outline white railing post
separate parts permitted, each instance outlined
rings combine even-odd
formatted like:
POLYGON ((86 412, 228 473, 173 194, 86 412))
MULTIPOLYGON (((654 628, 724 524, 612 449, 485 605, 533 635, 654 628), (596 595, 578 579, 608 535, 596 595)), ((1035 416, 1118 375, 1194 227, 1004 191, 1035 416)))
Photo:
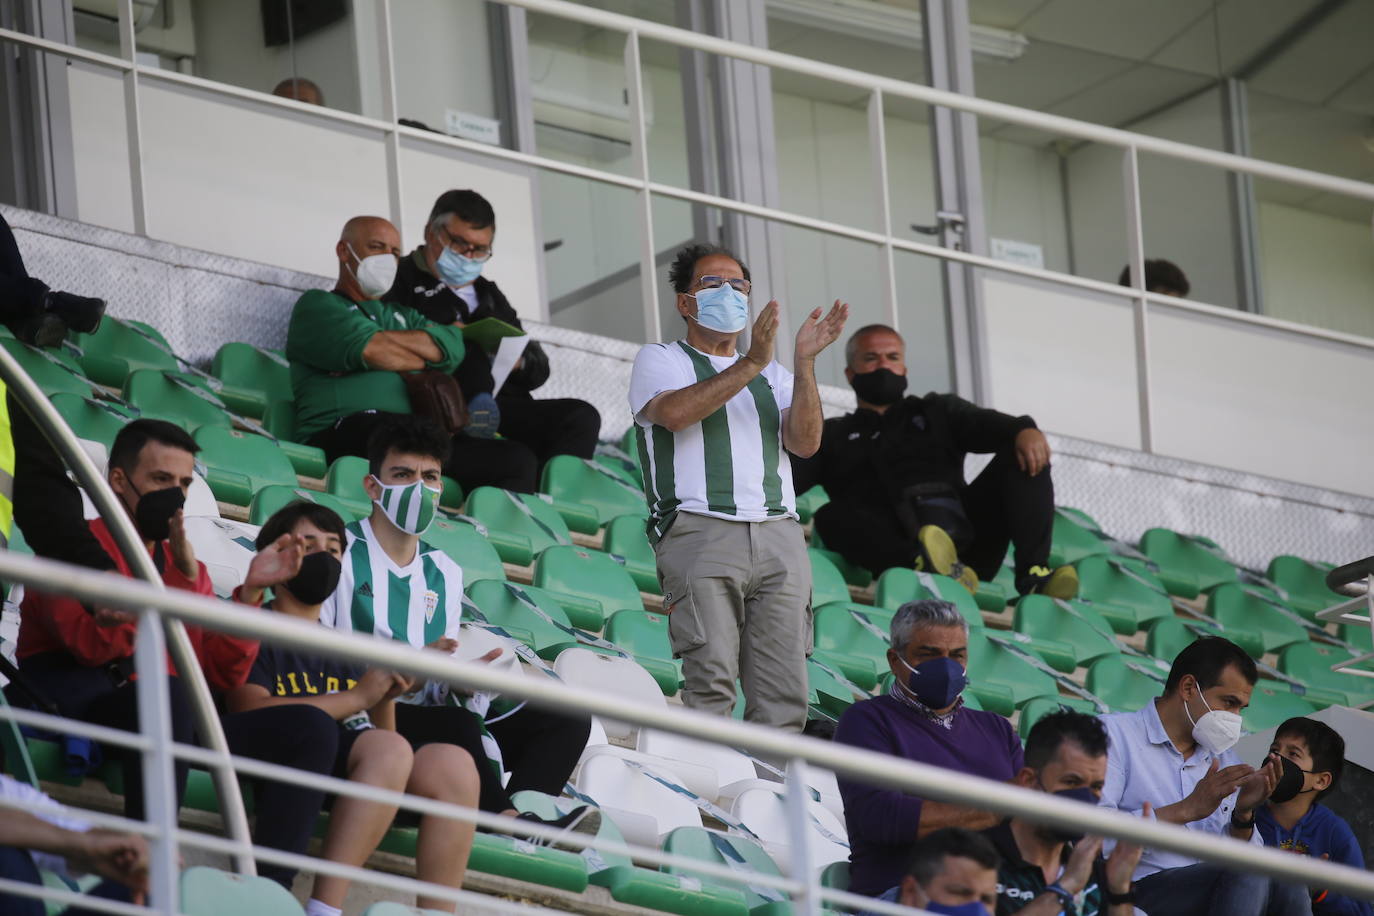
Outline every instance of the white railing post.
POLYGON ((1149 355, 1148 314, 1149 302, 1147 297, 1138 156, 1137 148, 1129 145, 1123 152, 1123 184, 1128 247, 1128 259, 1133 287, 1137 293, 1132 301, 1134 318, 1133 326, 1135 349, 1138 414, 1141 451, 1154 452, 1149 355))
POLYGON ((121 0, 118 5, 118 26, 121 56, 127 59, 131 66, 123 75, 124 102, 133 225, 134 234, 148 236, 139 85, 139 77, 132 0, 121 0))
POLYGON ((895 277, 895 259, 892 237, 891 203, 885 130, 883 92, 876 88, 870 93, 868 105, 868 119, 870 150, 874 175, 874 190, 879 218, 879 229, 885 237, 880 253, 883 291, 887 325, 900 332, 897 287, 895 277))
POLYGON ((637 192, 640 222, 640 279, 645 341, 656 342, 662 339, 661 319, 659 309, 656 257, 653 232, 653 209, 645 116, 643 77, 640 56, 639 33, 631 30, 626 37, 624 60, 629 100, 632 156, 640 186, 637 192))
POLYGON ((160 613, 148 609, 139 618, 135 649, 135 662, 139 676, 136 682, 139 729, 149 741, 147 748, 141 752, 144 799, 144 818, 156 831, 150 842, 149 892, 154 906, 170 916, 179 911, 178 880, 180 858, 176 840, 179 803, 174 764, 171 749, 174 738, 169 711, 169 679, 166 672, 167 658, 160 613))
POLYGON ((397 125, 398 113, 390 0, 379 0, 376 7, 377 25, 377 51, 379 56, 382 106, 382 118, 388 126, 385 138, 388 195, 391 220, 402 235, 406 232, 401 162, 401 140, 397 125))
POLYGON ((800 900, 794 900, 794 912, 800 916, 821 916, 822 903, 819 893, 819 883, 811 837, 810 816, 807 805, 809 799, 808 766, 803 758, 794 758, 787 767, 786 780, 785 804, 791 837, 791 877, 802 884, 803 890, 800 900))

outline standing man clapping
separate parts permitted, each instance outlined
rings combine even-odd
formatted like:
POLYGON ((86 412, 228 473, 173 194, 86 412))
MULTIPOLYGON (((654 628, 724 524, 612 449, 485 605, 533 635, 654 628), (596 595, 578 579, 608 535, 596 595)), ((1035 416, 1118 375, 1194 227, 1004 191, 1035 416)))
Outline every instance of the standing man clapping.
POLYGON ((685 705, 728 716, 735 705, 735 678, 742 679, 748 721, 799 731, 807 716, 806 656, 810 642, 810 569, 786 452, 807 458, 819 448, 823 417, 814 372, 815 357, 838 338, 848 315, 848 305, 837 301, 827 315, 815 308, 797 333, 794 352, 795 376, 772 358, 780 306, 772 300, 756 315, 747 353, 739 354, 735 345, 749 322, 751 285, 748 269, 729 250, 694 244, 679 252, 669 272, 678 310, 688 325, 685 340, 644 346, 635 360, 629 396, 651 514, 649 524, 675 654, 683 659, 685 705))

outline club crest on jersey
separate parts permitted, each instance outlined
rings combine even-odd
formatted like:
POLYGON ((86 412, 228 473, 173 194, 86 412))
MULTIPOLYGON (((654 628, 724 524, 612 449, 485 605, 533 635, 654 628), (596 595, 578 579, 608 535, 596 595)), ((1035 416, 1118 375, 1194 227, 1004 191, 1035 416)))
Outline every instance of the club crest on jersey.
POLYGON ((438 601, 438 595, 435 591, 427 590, 424 595, 425 620, 427 624, 431 622, 437 609, 438 601))

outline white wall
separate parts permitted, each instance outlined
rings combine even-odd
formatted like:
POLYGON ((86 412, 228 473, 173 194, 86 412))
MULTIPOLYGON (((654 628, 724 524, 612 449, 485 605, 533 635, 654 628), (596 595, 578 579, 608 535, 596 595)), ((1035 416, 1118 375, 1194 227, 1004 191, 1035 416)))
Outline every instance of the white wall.
MULTIPOLYGON (((399 116, 420 121, 443 132, 447 108, 492 118, 497 116, 492 77, 493 66, 485 0, 405 0, 390 7, 399 116)), ((507 140, 508 125, 502 125, 502 140, 507 140)))
MULTIPOLYGON (((1238 305, 1234 264, 1235 238, 1232 226, 1226 173, 1218 169, 1143 154, 1139 161, 1145 257, 1165 258, 1181 266, 1191 283, 1190 299, 1231 307, 1238 305)), ((1072 240, 1077 275, 1115 283, 1128 255, 1121 149, 1089 144, 1074 151, 1068 161, 1072 240)), ((1223 148, 1220 97, 1214 89, 1130 127, 1133 131, 1216 149, 1223 148)))
POLYGON ((1266 315, 1374 338, 1374 233, 1369 222, 1353 222, 1276 203, 1259 203, 1260 261, 1266 315))

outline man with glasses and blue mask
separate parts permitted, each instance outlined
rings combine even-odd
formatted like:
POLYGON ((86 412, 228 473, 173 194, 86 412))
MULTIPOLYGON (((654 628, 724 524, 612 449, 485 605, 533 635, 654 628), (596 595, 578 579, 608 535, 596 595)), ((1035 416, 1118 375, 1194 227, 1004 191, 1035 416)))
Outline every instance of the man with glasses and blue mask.
POLYGON ((819 447, 823 416, 813 366, 817 355, 840 336, 849 308, 838 300, 824 317, 818 307, 803 321, 794 345, 794 375, 773 359, 779 305, 771 300, 754 319, 747 352, 740 355, 735 346, 750 323, 750 274, 739 258, 719 247, 692 244, 679 252, 668 272, 686 327, 685 339, 642 347, 632 369, 629 398, 650 512, 649 537, 654 545, 673 653, 683 659, 684 705, 729 717, 736 703, 736 676, 742 681, 748 721, 800 732, 807 718, 807 654, 810 642, 810 568, 792 487, 788 453, 809 456, 819 447))
MULTIPOLYGON (((965 707, 961 695, 967 684, 968 624, 955 605, 944 600, 929 599, 905 603, 892 618, 887 656, 893 681, 887 694, 853 704, 840 718, 834 741, 975 776, 1009 783, 1023 768, 1022 744, 1005 717, 965 707)), ((918 838, 947 826, 980 831, 998 824, 998 817, 990 812, 910 795, 903 792, 840 778, 839 783, 851 849, 849 891, 874 897, 899 884, 918 838)))
MULTIPOLYGON (((1000 854, 996 916, 1053 916, 1062 912, 1086 916, 1132 916, 1136 909, 1131 891, 1132 875, 1143 851, 1139 845, 1118 842, 1109 859, 1101 858, 1102 839, 1013 817, 983 832, 1000 854)), ((1012 781, 1017 786, 1096 806, 1102 793, 1108 764, 1108 738, 1104 727, 1096 717, 1066 709, 1043 716, 1032 728, 1025 744, 1025 764, 1012 781)), ((1142 816, 1149 817, 1148 804, 1142 816)))
MULTIPOLYGON (((601 427, 599 411, 583 399, 534 399, 530 393, 544 384, 550 376, 549 358, 537 341, 522 338, 526 343, 513 369, 498 389, 493 373, 493 355, 472 340, 455 376, 466 400, 471 420, 455 441, 456 449, 472 451, 462 440, 490 440, 499 431, 505 451, 477 464, 466 454, 466 489, 484 483, 532 493, 536 487, 544 464, 555 455, 565 454, 592 459, 601 427)), ((490 203, 474 190, 449 190, 436 199, 425 226, 423 244, 401 260, 394 283, 383 298, 389 302, 412 308, 436 323, 464 327, 490 318, 521 330, 521 320, 497 284, 481 274, 494 255, 495 213, 490 203)))
MULTIPOLYGON (((1255 663, 1243 649, 1222 637, 1204 637, 1182 650, 1173 662, 1162 695, 1137 712, 1103 715, 1111 749, 1100 805, 1140 814, 1150 802, 1156 820, 1186 826, 1189 830, 1265 845, 1255 825, 1256 810, 1276 791, 1283 771, 1281 758, 1272 752, 1257 768, 1242 762, 1232 749, 1243 732, 1241 712, 1248 706, 1258 674, 1255 663)), ((1147 849, 1134 873, 1134 894, 1138 906, 1148 913, 1167 913, 1171 916, 1307 916, 1313 911, 1306 887, 1278 882, 1264 875, 1236 872, 1168 850, 1147 849)))

